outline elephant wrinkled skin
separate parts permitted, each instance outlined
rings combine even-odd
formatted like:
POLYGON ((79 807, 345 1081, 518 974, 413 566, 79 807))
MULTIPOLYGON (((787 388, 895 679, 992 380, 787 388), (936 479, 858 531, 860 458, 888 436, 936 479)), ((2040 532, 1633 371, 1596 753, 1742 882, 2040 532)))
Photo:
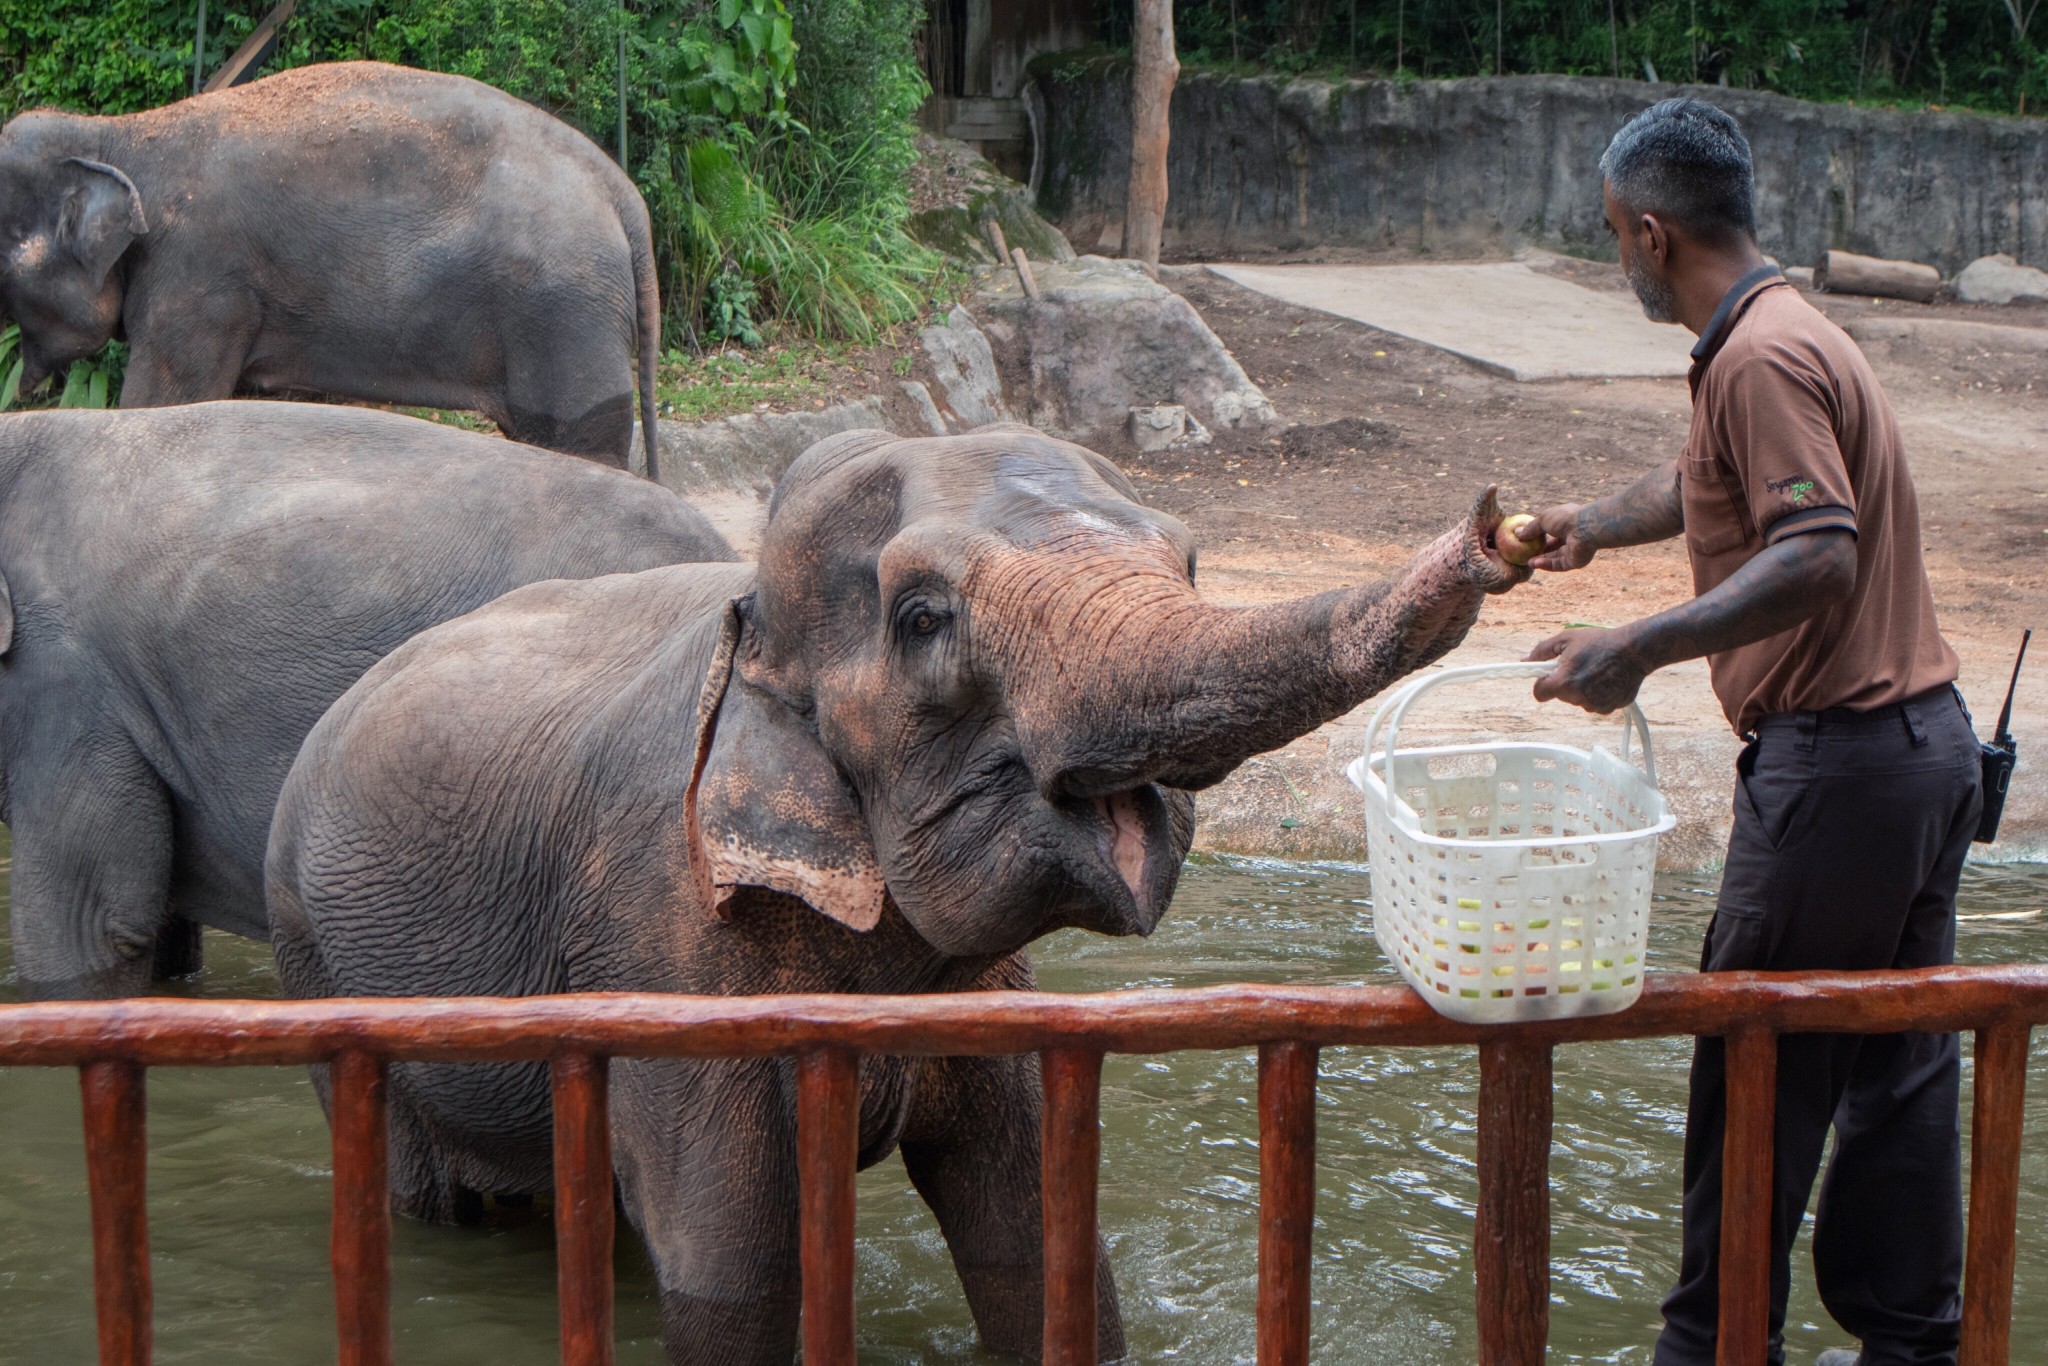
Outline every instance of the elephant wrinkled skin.
MULTIPOLYGON (((1031 985, 1026 943, 1060 926, 1145 934, 1165 911, 1194 828, 1192 793, 1446 652, 1516 573, 1491 553, 1492 492, 1393 581, 1245 611, 1210 607, 1195 593, 1192 539, 1098 455, 1018 426, 919 441, 860 431, 819 442, 794 465, 775 494, 758 567, 687 567, 527 589, 415 639, 368 673, 313 730, 281 794, 267 871, 281 980, 298 997, 646 990, 704 994, 955 991, 1031 985)), ((789 1363, 795 1348, 799 1278, 792 1078, 787 1060, 702 1061, 617 1060, 610 1093, 614 1156, 624 1201, 657 1267, 669 1356, 678 1363, 789 1363)), ((865 1058, 861 1062, 860 1162, 897 1150, 947 1238, 983 1342, 1000 1351, 1036 1352, 1040 1318, 1039 1087, 1036 1058, 865 1058)), ((551 1184, 546 1067, 402 1065, 392 1073, 393 1188, 401 1210, 449 1219, 478 1191, 537 1193, 551 1184)), ((1105 1262, 1100 1286, 1102 1355, 1122 1355, 1123 1331, 1105 1262)))
POLYGON ((647 209, 628 176, 583 135, 539 109, 474 80, 367 62, 309 66, 141 113, 103 118, 34 109, 0 127, 0 312, 21 325, 24 391, 115 337, 131 346, 121 406, 158 406, 252 394, 320 393, 372 401, 480 411, 517 440, 625 466, 631 446, 636 353, 642 416, 651 461, 660 312, 647 209))
POLYGON ((419 631, 535 581, 629 571, 692 560, 730 560, 731 551, 703 517, 666 490, 613 469, 396 414, 322 405, 233 401, 164 409, 0 415, 0 817, 13 829, 12 940, 16 971, 29 997, 124 996, 147 988, 155 949, 165 971, 190 971, 200 923, 255 937, 268 935, 261 870, 276 795, 307 731, 368 666, 419 631))

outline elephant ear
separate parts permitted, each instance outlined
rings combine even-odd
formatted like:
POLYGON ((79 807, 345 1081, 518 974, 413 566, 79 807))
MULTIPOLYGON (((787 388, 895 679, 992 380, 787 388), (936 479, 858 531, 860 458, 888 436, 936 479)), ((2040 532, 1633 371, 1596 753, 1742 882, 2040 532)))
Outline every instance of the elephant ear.
POLYGON ((749 605, 743 598, 733 604, 701 699, 695 769, 685 803, 685 819, 700 903, 722 918, 730 918, 732 898, 742 887, 758 887, 789 895, 859 932, 878 924, 887 891, 857 800, 815 735, 786 703, 748 682, 733 666, 749 605))
POLYGON ((113 166, 79 157, 66 157, 63 164, 80 169, 62 193, 56 242, 85 269, 95 292, 103 288, 108 274, 133 241, 149 232, 138 189, 124 172, 113 166))

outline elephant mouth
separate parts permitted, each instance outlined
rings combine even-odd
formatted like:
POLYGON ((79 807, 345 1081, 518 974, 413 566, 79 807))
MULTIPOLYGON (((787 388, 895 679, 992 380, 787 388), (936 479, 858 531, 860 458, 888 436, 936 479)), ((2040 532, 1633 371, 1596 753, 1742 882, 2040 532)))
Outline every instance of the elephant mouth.
POLYGON ((1163 914, 1173 881, 1159 865, 1171 857, 1168 813, 1160 790, 1151 783, 1092 797, 1098 855, 1117 876, 1108 887, 1112 923, 1102 927, 1112 933, 1149 934, 1163 914))

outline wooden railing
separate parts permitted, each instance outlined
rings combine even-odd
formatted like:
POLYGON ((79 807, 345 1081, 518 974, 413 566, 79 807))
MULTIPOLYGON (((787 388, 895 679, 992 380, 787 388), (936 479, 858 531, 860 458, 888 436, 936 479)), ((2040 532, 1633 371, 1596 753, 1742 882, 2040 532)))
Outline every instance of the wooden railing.
POLYGON ((1617 1015, 1536 1025, 1468 1026, 1441 1018, 1406 988, 1239 987, 1101 994, 987 993, 899 997, 807 996, 713 998, 646 995, 500 999, 219 1002, 158 999, 0 1007, 0 1065, 78 1066, 82 1074, 100 1356, 103 1366, 141 1366, 150 1359, 151 1297, 144 1194, 144 1077, 148 1066, 333 1063, 333 1255, 342 1366, 385 1366, 391 1359, 385 1084, 389 1062, 550 1060, 553 1080, 557 1241, 563 1361, 574 1366, 612 1362, 612 1179, 606 1114, 606 1058, 795 1056, 802 1211, 803 1358, 807 1366, 851 1366, 855 1359, 853 1269, 858 1054, 1042 1054, 1044 1083, 1045 1361, 1061 1366, 1094 1361, 1099 1077, 1103 1054, 1258 1047, 1261 1156, 1256 1352, 1261 1366, 1298 1366, 1309 1358, 1317 1049, 1329 1045, 1478 1045, 1481 1065, 1475 1271, 1482 1366, 1536 1366, 1547 1339, 1552 1049, 1562 1043, 1669 1035, 1720 1035, 1729 1041, 1719 1360, 1723 1366, 1762 1366, 1769 1304, 1768 1209, 1777 1035, 1785 1033, 1975 1030, 1977 1045, 1961 1366, 2007 1363, 2024 1086, 2031 1026, 2048 1020, 2048 965, 1862 974, 1652 975, 1637 1006, 1617 1015))

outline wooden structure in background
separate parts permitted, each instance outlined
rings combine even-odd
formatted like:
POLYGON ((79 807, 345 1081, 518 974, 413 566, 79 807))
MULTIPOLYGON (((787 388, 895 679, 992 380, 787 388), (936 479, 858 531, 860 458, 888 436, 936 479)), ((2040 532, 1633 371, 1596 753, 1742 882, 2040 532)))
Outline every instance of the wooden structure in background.
POLYGON ((1098 5, 1085 0, 926 0, 927 19, 918 39, 920 61, 932 90, 919 119, 927 131, 968 142, 1012 178, 1029 183, 1036 144, 1036 124, 1025 72, 1029 62, 1041 54, 1082 48, 1099 37, 1098 5))
MULTIPOLYGON (((208 93, 241 85, 255 79, 263 65, 276 51, 282 26, 294 15, 298 0, 282 0, 256 26, 241 46, 195 93, 208 93)), ((195 40, 195 81, 205 29, 205 4, 202 0, 198 10, 197 30, 198 36, 195 40)))
POLYGON ((145 1067, 332 1063, 334 1270, 343 1366, 391 1366, 385 1077, 392 1062, 550 1060, 553 1076, 556 1236, 564 1366, 611 1366, 613 1200, 604 1082, 609 1057, 794 1057, 802 1221, 803 1354, 806 1366, 855 1366, 854 1223, 859 1053, 947 1056, 1040 1052, 1043 1059, 1044 1360, 1054 1366, 1094 1363, 1100 1062, 1105 1053, 1258 1048, 1260 1163, 1257 1359, 1261 1366, 1304 1366, 1308 1359, 1313 1235, 1316 1061, 1318 1047, 1463 1045, 1480 1047, 1475 1285, 1481 1349, 1487 1366, 1539 1366, 1544 1361, 1549 1281, 1553 1049, 1569 1042, 1699 1034, 1730 1040, 1719 1366, 1764 1366, 1769 1295, 1768 1215, 1777 1040, 1783 1033, 1975 1030, 1976 1044, 1961 1366, 2007 1366, 2025 1085, 2030 1028, 2048 1021, 2048 965, 1847 974, 1652 974, 1637 1005, 1619 1014, 1525 1025, 1468 1025, 1441 1017, 1410 989, 1253 986, 1083 994, 984 992, 906 996, 691 997, 687 995, 257 1002, 151 999, 0 1006, 0 1065, 81 1068, 101 1366, 148 1366, 152 1307, 145 1195, 145 1067))

